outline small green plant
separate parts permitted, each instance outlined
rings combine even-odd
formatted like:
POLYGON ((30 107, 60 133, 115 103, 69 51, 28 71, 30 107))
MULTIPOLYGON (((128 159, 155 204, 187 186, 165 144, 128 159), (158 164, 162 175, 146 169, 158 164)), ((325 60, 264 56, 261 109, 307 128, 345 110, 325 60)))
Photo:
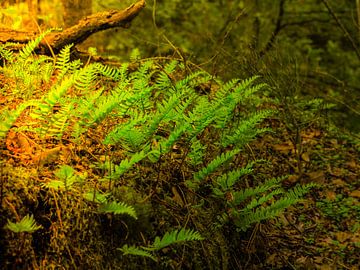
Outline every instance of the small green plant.
POLYGON ((14 223, 8 220, 7 225, 6 223, 5 228, 17 233, 25 232, 32 233, 41 228, 41 226, 36 224, 36 222, 33 217, 32 215, 26 215, 26 216, 22 218, 19 222, 16 222, 14 223))

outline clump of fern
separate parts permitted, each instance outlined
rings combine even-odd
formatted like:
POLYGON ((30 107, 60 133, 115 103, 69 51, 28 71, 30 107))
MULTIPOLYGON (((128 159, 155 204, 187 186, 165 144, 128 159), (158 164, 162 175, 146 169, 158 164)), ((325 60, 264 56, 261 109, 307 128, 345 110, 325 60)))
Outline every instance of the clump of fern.
MULTIPOLYGON (((124 64, 117 68, 109 67, 99 63, 82 63, 78 60, 71 61, 70 56, 72 45, 65 46, 54 59, 50 57, 33 57, 32 52, 43 36, 28 44, 19 54, 12 54, 4 47, 0 47, 0 55, 7 61, 6 72, 18 79, 22 87, 32 94, 34 79, 48 82, 48 90, 36 99, 23 103, 15 110, 4 109, 0 113, 0 139, 4 138, 19 116, 29 108, 29 117, 33 120, 26 124, 26 130, 44 138, 51 138, 55 141, 71 143, 79 148, 92 134, 96 134, 99 151, 90 155, 97 161, 92 164, 93 178, 89 179, 85 173, 78 172, 70 165, 60 165, 51 179, 39 186, 53 198, 48 202, 56 208, 59 226, 63 228, 61 213, 65 213, 67 225, 71 224, 72 216, 68 214, 69 209, 75 207, 81 208, 77 214, 74 226, 78 229, 82 227, 84 222, 99 224, 88 217, 101 220, 105 216, 126 215, 136 222, 143 220, 137 210, 142 204, 134 206, 117 198, 123 185, 147 194, 144 201, 156 194, 165 198, 178 187, 182 190, 182 203, 190 213, 198 211, 191 219, 175 223, 186 224, 191 220, 191 228, 203 222, 199 227, 202 235, 210 237, 210 233, 203 228, 212 225, 220 235, 223 224, 232 223, 240 231, 247 231, 253 224, 275 217, 288 207, 298 202, 314 185, 310 184, 286 190, 281 185, 282 178, 263 179, 251 185, 244 185, 243 180, 251 174, 255 179, 254 162, 240 162, 245 146, 270 129, 261 127, 261 123, 275 112, 265 109, 248 108, 254 98, 266 85, 258 82, 257 76, 242 80, 236 79, 224 82, 203 71, 198 71, 186 76, 181 76, 185 67, 177 61, 171 61, 159 67, 153 60, 143 61, 135 71, 130 72, 128 64, 124 64), (208 95, 198 89, 212 85, 208 95), (45 69, 40 80, 35 71, 45 69), (63 205, 57 202, 57 198, 63 198, 63 205), (207 213, 206 219, 198 217, 203 213, 207 213), (217 217, 218 223, 208 217, 217 217), (10 65, 10 59, 15 61, 10 65)), ((146 246, 124 245, 119 249, 125 254, 140 255, 158 261, 156 252, 172 244, 204 239, 197 231, 185 229, 187 225, 175 230, 169 225, 163 237, 146 246)), ((175 224, 169 208, 156 214, 146 213, 157 219, 173 220, 169 224, 175 224)), ((56 238, 52 238, 54 248, 60 252, 62 248, 56 238)))

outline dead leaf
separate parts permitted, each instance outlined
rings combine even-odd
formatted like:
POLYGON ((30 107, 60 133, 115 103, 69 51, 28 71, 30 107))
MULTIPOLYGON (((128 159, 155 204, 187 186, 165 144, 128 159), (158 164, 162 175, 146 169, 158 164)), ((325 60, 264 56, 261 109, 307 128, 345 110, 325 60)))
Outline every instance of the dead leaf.
POLYGON ((310 157, 308 152, 304 152, 301 156, 302 160, 304 160, 306 162, 310 162, 310 157))
POLYGON ((342 187, 347 185, 347 183, 341 179, 339 178, 332 180, 332 184, 333 184, 338 187, 342 187))
POLYGON ((340 242, 342 243, 344 242, 352 237, 352 234, 351 233, 343 232, 339 231, 341 232, 335 232, 336 239, 340 242))
POLYGON ((284 152, 287 153, 291 151, 292 149, 293 151, 293 145, 288 143, 283 143, 285 144, 276 144, 272 146, 273 149, 280 152, 284 152))
POLYGON ((336 198, 336 193, 333 191, 326 191, 325 195, 327 200, 334 201, 336 198))
POLYGON ((291 175, 287 178, 286 182, 288 182, 292 184, 297 183, 297 182, 299 178, 299 176, 297 175, 291 175))
POLYGON ((307 174, 311 180, 312 181, 318 183, 324 183, 325 179, 325 175, 323 171, 313 171, 315 172, 311 172, 307 173, 307 174))
POLYGON ((322 270, 333 270, 334 268, 330 265, 324 264, 322 265, 321 265, 319 269, 322 270))
POLYGON ((360 190, 355 190, 353 191, 349 194, 351 197, 360 198, 360 190))
POLYGON ((172 198, 176 203, 183 207, 185 204, 180 194, 175 186, 172 187, 172 192, 174 196, 172 198))
POLYGON ((344 164, 350 169, 355 170, 356 170, 358 166, 357 162, 354 160, 352 160, 344 164))

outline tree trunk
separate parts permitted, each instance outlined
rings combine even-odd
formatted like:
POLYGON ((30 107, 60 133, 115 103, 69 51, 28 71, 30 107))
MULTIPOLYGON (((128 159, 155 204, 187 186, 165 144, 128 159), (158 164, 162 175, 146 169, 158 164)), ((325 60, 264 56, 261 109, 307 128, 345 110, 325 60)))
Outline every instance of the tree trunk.
POLYGON ((78 23, 79 20, 91 14, 92 12, 92 0, 61 0, 64 10, 63 16, 64 22, 66 28, 74 25, 78 23))

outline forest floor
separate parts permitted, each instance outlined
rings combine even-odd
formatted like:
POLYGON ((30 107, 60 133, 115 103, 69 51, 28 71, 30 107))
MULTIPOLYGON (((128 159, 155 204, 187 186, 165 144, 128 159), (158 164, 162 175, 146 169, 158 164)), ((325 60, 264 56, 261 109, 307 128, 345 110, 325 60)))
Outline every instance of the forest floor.
POLYGON ((302 150, 301 155, 297 155, 292 142, 293 136, 280 127, 276 133, 265 137, 253 145, 253 150, 258 157, 269 158, 279 171, 279 175, 287 173, 291 175, 284 184, 290 186, 300 183, 316 182, 320 187, 313 191, 300 203, 288 209, 276 221, 271 221, 269 225, 259 225, 255 227, 252 238, 246 245, 247 252, 252 259, 248 261, 258 269, 268 268, 276 269, 360 269, 360 170, 360 158, 359 145, 354 145, 346 139, 318 128, 309 128, 301 132, 302 142, 302 150), (262 261, 265 257, 259 255, 259 250, 263 250, 266 260, 262 261), (253 259, 258 257, 258 263, 253 259), (298 173, 301 166, 302 173, 298 173))

